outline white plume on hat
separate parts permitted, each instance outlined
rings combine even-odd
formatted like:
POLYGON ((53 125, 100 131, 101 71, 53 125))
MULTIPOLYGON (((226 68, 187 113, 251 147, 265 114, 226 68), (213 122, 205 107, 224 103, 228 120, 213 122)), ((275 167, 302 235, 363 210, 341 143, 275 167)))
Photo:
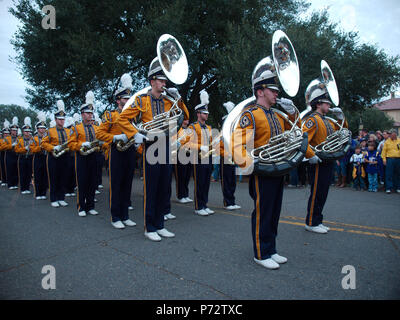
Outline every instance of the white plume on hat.
POLYGON ((235 104, 233 102, 229 101, 223 104, 223 105, 229 114, 231 111, 235 106, 235 104))
POLYGON ((120 84, 121 83, 120 87, 126 89, 131 89, 133 87, 132 82, 132 77, 127 73, 126 73, 121 76, 120 84))
POLYGON ((27 126, 31 127, 31 118, 28 116, 24 118, 24 125, 27 126))
POLYGON ((4 128, 7 128, 8 129, 10 125, 10 122, 6 119, 5 118, 4 124, 4 128))
POLYGON ((16 134, 21 135, 22 135, 22 132, 20 128, 18 128, 18 133, 16 134))
POLYGON ((94 103, 94 99, 95 99, 93 91, 88 91, 86 94, 85 99, 86 97, 86 101, 85 101, 87 105, 93 105, 94 103))
POLYGON ((17 125, 18 127, 18 119, 15 115, 12 120, 12 125, 17 125))
POLYGON ((39 122, 45 122, 46 120, 46 115, 43 111, 39 111, 37 114, 37 118, 39 122))
POLYGON ((65 121, 64 127, 68 127, 72 125, 73 125, 73 118, 68 116, 65 121))
POLYGON ((65 105, 63 101, 64 100, 58 100, 56 103, 56 104, 58 111, 65 111, 65 105))
POLYGON ((208 105, 209 103, 209 95, 206 90, 202 90, 200 93, 200 100, 202 105, 208 105))
POLYGON ((73 121, 76 122, 80 122, 80 115, 78 113, 74 113, 73 116, 73 121))
POLYGON ((97 112, 95 112, 94 115, 94 119, 96 122, 100 122, 100 118, 97 112))

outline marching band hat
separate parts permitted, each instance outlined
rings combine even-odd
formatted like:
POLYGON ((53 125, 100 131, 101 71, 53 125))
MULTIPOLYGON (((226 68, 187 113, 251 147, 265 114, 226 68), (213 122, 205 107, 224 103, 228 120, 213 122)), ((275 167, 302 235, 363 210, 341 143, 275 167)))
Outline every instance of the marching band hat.
POLYGON ((149 81, 158 79, 159 80, 168 80, 162 69, 159 61, 157 57, 152 60, 152 61, 149 68, 148 77, 149 81))
POLYGON ((200 93, 200 104, 195 107, 195 111, 197 112, 204 113, 208 114, 209 113, 208 109, 209 99, 209 94, 205 91, 207 90, 202 90, 200 93))
POLYGON ((37 115, 38 122, 36 124, 36 129, 41 128, 47 129, 46 119, 46 115, 43 111, 39 111, 37 115))
POLYGON ((65 111, 65 106, 63 100, 59 100, 56 102, 57 110, 57 111, 54 115, 56 119, 61 119, 61 120, 65 119, 66 114, 65 111))
POLYGON ((279 82, 276 71, 274 63, 271 57, 269 56, 258 62, 260 63, 256 66, 252 76, 252 84, 253 90, 268 88, 273 90, 280 91, 279 86, 279 82))
POLYGON ((92 91, 88 91, 85 97, 85 104, 82 105, 80 109, 80 112, 83 113, 93 113, 94 111, 94 94, 92 91))
POLYGON ((78 113, 74 113, 73 116, 73 120, 75 125, 79 123, 80 123, 80 115, 78 113))
POLYGON ((25 132, 32 132, 31 118, 29 117, 25 117, 24 122, 24 126, 22 126, 22 131, 25 132))
POLYGON ((18 123, 18 119, 17 117, 13 117, 11 127, 10 125, 10 130, 18 130, 19 128, 18 123))
POLYGON ((331 99, 327 89, 324 83, 321 82, 317 79, 313 79, 307 87, 306 91, 305 96, 306 103, 312 106, 312 107, 316 105, 318 103, 327 103, 331 105, 333 105, 333 103, 331 99))
POLYGON ((10 129, 9 128, 10 124, 8 120, 6 118, 4 122, 4 126, 2 130, 3 135, 5 133, 9 134, 10 133, 10 129))
POLYGON ((131 97, 132 87, 132 77, 127 73, 126 73, 121 76, 120 85, 118 89, 116 90, 115 94, 115 98, 118 99, 128 99, 131 97))

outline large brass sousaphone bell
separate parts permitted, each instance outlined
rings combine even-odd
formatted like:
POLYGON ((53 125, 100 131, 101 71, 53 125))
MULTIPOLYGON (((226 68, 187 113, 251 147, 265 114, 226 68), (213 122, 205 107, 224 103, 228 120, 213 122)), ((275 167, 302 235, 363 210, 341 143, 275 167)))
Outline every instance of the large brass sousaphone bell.
MULTIPOLYGON (((273 137, 263 146, 247 151, 252 159, 256 160, 253 171, 255 174, 269 176, 278 176, 286 174, 301 163, 304 157, 307 147, 308 142, 307 135, 302 133, 299 122, 300 118, 300 114, 296 107, 293 105, 296 111, 296 118, 294 122, 290 120, 288 115, 284 112, 275 108, 270 108, 275 112, 281 115, 292 126, 291 129, 273 137)), ((283 31, 279 30, 274 33, 272 40, 272 55, 265 58, 260 61, 255 68, 252 75, 253 85, 254 87, 254 79, 260 79, 263 75, 274 74, 284 90, 289 96, 294 97, 298 92, 300 77, 298 62, 296 54, 292 44, 286 34, 283 31)), ((254 96, 239 103, 228 115, 222 127, 222 135, 225 145, 232 156, 233 153, 233 133, 239 122, 243 110, 250 105, 255 103, 256 99, 254 96)), ((277 101, 279 105, 279 99, 277 101)))
MULTIPOLYGON (((335 106, 339 106, 339 95, 335 79, 332 71, 326 61, 322 60, 321 63, 321 73, 320 77, 311 81, 305 92, 305 97, 307 108, 301 114, 301 116, 303 127, 307 121, 308 116, 313 112, 310 104, 315 98, 324 94, 335 106)), ((351 131, 344 127, 345 118, 343 118, 340 124, 337 120, 330 117, 324 117, 327 119, 338 125, 339 129, 327 137, 325 141, 314 147, 310 146, 319 158, 325 160, 336 160, 341 158, 346 154, 350 147, 351 141, 351 131)))
MULTIPOLYGON (((176 38, 168 34, 163 34, 159 39, 157 43, 157 59, 164 73, 170 81, 177 85, 182 84, 187 80, 188 74, 188 62, 184 50, 176 38)), ((177 132, 181 126, 184 118, 183 110, 178 105, 178 101, 167 93, 169 89, 165 88, 164 98, 172 101, 173 105, 169 111, 156 115, 151 121, 144 123, 140 120, 136 122, 133 120, 132 125, 142 134, 149 136, 154 134, 173 132, 177 132)), ((149 86, 135 93, 126 103, 123 110, 132 106, 135 102, 137 97, 147 93, 151 90, 151 86, 149 86)), ((126 144, 120 141, 116 144, 119 151, 123 151, 129 148, 134 143, 132 138, 126 144)))

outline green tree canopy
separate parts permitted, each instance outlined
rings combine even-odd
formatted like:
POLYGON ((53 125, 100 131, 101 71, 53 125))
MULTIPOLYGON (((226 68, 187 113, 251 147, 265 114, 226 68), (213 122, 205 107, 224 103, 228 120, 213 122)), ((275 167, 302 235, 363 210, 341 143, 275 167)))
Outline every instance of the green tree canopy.
POLYGON ((16 105, 12 104, 13 105, 8 105, 0 104, 0 127, 2 130, 4 123, 4 121, 7 120, 12 124, 12 120, 15 115, 18 119, 18 124, 20 128, 24 125, 24 119, 29 116, 31 119, 31 123, 33 127, 36 124, 37 120, 37 115, 36 111, 16 105))
POLYGON ((339 89, 341 105, 345 110, 359 109, 384 96, 395 86, 400 84, 399 57, 390 57, 374 46, 361 44, 356 33, 346 33, 330 22, 326 12, 315 13, 303 21, 299 17, 309 6, 306 0, 281 0, 277 1, 257 0, 230 1, 226 0, 149 0, 144 2, 125 0, 116 1, 108 0, 15 0, 11 13, 22 23, 13 40, 21 73, 33 89, 27 91, 27 101, 39 110, 52 110, 58 97, 63 99, 69 112, 76 111, 83 102, 87 91, 94 90, 98 103, 105 105, 112 103, 112 94, 122 74, 128 72, 133 76, 135 91, 145 86, 149 63, 156 55, 156 44, 160 34, 167 33, 174 35, 182 45, 188 58, 189 66, 189 80, 178 88, 191 111, 199 102, 199 92, 205 88, 210 94, 210 119, 213 125, 217 125, 225 113, 221 103, 230 100, 237 103, 252 95, 250 75, 258 61, 271 54, 271 38, 274 31, 280 29, 286 32, 294 45, 299 60, 301 79, 300 91, 294 100, 301 111, 304 107, 304 91, 310 81, 319 76, 320 59, 326 60, 333 70, 339 89), (44 15, 40 8, 50 4, 56 8, 56 30, 42 29, 41 22, 44 15))

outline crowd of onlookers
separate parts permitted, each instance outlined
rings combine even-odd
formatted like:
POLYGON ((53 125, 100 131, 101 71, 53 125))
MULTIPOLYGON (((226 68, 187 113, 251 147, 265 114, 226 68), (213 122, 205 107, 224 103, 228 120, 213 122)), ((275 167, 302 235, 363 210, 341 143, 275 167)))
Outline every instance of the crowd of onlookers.
MULTIPOLYGON (((400 139, 394 129, 390 130, 371 132, 365 129, 361 129, 358 135, 351 140, 351 147, 347 153, 342 159, 335 161, 333 174, 331 184, 341 188, 348 187, 352 187, 356 190, 367 190, 371 192, 377 192, 381 189, 387 193, 395 192, 400 193, 400 139)), ((299 187, 306 186, 308 182, 307 175, 308 162, 304 162, 292 171, 286 178, 287 187, 299 187)), ((212 181, 218 181, 218 165, 214 165, 214 169, 212 181)), ((242 177, 238 177, 240 182, 242 177)))

